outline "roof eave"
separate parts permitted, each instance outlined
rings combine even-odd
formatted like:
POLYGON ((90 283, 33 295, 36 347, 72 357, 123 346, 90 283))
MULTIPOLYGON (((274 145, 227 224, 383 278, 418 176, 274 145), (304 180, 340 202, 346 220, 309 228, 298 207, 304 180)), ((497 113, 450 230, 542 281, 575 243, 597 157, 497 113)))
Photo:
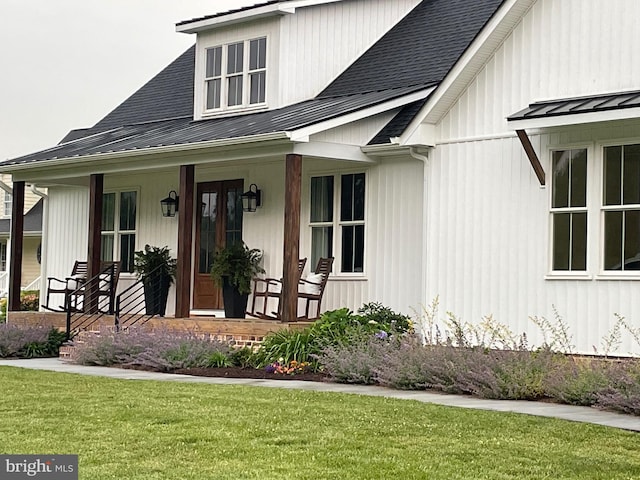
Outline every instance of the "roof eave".
POLYGON ((272 133, 200 142, 122 151, 110 152, 71 157, 57 158, 0 166, 0 173, 9 173, 42 168, 60 167, 105 161, 133 157, 138 157, 142 155, 154 155, 193 152, 199 150, 224 147, 230 147, 254 143, 279 140, 289 140, 291 135, 287 132, 272 132, 272 133))
POLYGON ((186 23, 182 22, 176 25, 176 31, 180 33, 195 33, 207 30, 213 29, 263 18, 293 14, 299 8, 321 4, 332 3, 342 0, 299 0, 293 1, 281 2, 240 11, 186 23))
POLYGON ((457 100, 467 86, 486 63, 491 56, 535 2, 537 0, 505 0, 496 12, 457 61, 421 110, 414 118, 400 138, 400 144, 405 145, 424 143, 415 136, 420 136, 421 129, 420 125, 424 123, 434 125, 441 119, 457 100))

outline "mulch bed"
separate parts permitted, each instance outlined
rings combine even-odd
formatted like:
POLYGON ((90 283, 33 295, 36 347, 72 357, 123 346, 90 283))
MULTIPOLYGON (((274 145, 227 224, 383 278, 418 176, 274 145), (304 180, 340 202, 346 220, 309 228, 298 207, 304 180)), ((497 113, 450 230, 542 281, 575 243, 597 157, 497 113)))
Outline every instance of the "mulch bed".
POLYGON ((301 373, 293 375, 289 375, 276 373, 269 373, 262 369, 257 369, 234 367, 225 367, 221 368, 199 368, 177 369, 171 373, 199 376, 210 377, 237 378, 259 379, 280 380, 288 380, 309 381, 324 382, 328 381, 328 376, 318 373, 301 373))

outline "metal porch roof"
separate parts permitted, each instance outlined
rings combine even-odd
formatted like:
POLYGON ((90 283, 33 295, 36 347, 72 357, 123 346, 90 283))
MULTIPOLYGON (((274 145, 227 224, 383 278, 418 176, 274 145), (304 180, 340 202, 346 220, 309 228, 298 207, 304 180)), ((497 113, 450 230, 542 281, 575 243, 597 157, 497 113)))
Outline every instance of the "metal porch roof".
POLYGON ((0 163, 0 167, 25 164, 57 159, 79 157, 99 154, 125 152, 177 145, 192 144, 211 141, 246 137, 279 132, 288 132, 329 120, 392 100, 422 90, 422 85, 404 88, 335 97, 316 98, 279 109, 249 114, 195 121, 190 117, 161 121, 121 126, 99 133, 58 145, 48 149, 0 163))
POLYGON ((561 99, 544 101, 532 103, 526 108, 506 118, 509 121, 524 120, 557 116, 581 114, 640 107, 640 91, 632 91, 630 92, 625 92, 561 99))

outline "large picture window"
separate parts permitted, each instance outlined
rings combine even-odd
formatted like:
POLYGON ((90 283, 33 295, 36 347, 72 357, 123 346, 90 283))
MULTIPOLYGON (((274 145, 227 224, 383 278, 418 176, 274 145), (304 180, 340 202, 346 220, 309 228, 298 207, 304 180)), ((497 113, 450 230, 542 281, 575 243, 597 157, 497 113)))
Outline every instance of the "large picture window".
POLYGON ((602 200, 604 239, 604 271, 640 271, 640 144, 604 147, 603 166, 603 202, 602 200))
POLYGON ((121 191, 103 194, 102 222, 101 233, 101 260, 105 261, 120 260, 122 272, 133 272, 136 236, 137 210, 137 191, 121 191))
POLYGON ((266 37, 251 40, 207 48, 205 56, 205 107, 207 111, 218 110, 234 107, 258 105, 266 103, 266 37))
POLYGON ((552 228, 552 270, 557 271, 585 271, 587 267, 587 149, 573 149, 552 152, 552 195, 551 206, 552 228))
POLYGON ((365 189, 366 181, 364 173, 311 177, 311 208, 310 215, 311 237, 311 263, 315 266, 319 258, 334 256, 338 259, 341 273, 364 273, 365 219, 365 189))

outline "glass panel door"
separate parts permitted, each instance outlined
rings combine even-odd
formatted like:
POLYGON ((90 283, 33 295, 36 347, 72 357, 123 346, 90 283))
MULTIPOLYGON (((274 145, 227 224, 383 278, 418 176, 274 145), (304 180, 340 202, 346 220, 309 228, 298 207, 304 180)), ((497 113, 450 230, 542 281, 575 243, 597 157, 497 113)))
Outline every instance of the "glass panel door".
POLYGON ((222 290, 214 285, 209 273, 216 250, 232 242, 242 241, 242 227, 243 217, 242 204, 243 180, 237 180, 201 183, 197 185, 196 210, 196 231, 195 250, 197 254, 194 276, 193 309, 223 309, 222 290))

